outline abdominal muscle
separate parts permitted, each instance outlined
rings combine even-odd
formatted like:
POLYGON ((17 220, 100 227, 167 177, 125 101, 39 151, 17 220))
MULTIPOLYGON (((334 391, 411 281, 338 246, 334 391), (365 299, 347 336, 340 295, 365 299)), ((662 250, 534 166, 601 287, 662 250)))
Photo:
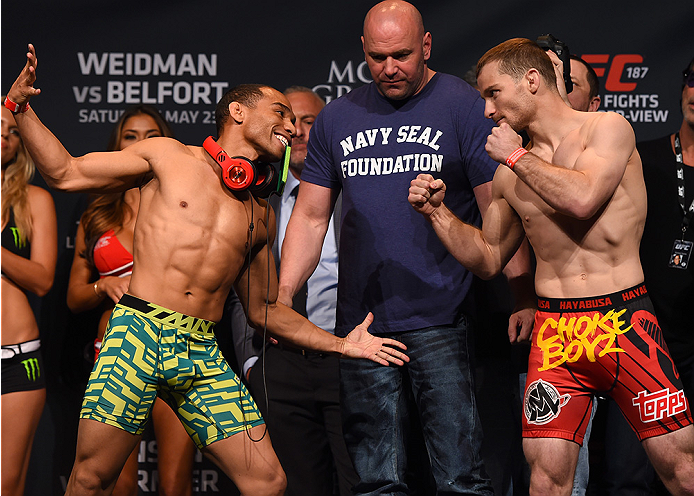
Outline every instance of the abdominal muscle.
POLYGON ((582 221, 565 218, 566 223, 571 225, 586 224, 585 230, 573 230, 565 225, 563 229, 555 222, 536 222, 533 230, 529 228, 528 238, 536 252, 537 264, 535 278, 536 293, 540 296, 551 298, 580 298, 613 293, 639 284, 644 281, 638 252, 641 230, 637 224, 631 225, 624 221, 617 229, 622 231, 612 238, 602 230, 607 225, 602 218, 600 222, 582 221))
MULTIPOLYGON (((148 222, 148 217, 142 215, 142 207, 136 228, 133 273, 128 293, 177 312, 211 321, 219 321, 222 315, 224 303, 231 287, 246 261, 250 239, 247 219, 241 201, 228 204, 224 204, 216 211, 216 215, 191 216, 173 212, 177 217, 173 221, 163 222, 167 215, 151 216, 156 221, 148 222)), ((252 244, 264 243, 266 238, 264 223, 256 219, 252 244)), ((256 211, 259 215, 262 209, 256 205, 256 211)))

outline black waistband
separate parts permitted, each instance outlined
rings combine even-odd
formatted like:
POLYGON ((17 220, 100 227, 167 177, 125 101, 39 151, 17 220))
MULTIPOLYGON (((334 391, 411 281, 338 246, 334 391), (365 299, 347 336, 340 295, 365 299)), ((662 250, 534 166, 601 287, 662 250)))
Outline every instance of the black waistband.
POLYGON ((538 310, 542 311, 561 312, 591 310, 609 309, 649 296, 644 283, 611 294, 581 298, 559 299, 538 297, 538 310))
POLYGON ((210 321, 203 319, 189 316, 160 306, 129 294, 124 294, 119 301, 118 305, 127 307, 143 315, 148 318, 173 327, 191 332, 203 334, 208 334, 213 333, 215 322, 210 321))

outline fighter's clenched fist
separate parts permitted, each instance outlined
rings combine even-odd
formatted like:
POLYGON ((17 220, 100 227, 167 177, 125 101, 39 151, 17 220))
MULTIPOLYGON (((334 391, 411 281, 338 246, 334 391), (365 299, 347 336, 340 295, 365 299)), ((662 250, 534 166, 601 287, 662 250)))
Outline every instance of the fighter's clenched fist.
POLYGON ((416 178, 412 180, 409 190, 408 200, 415 210, 427 216, 431 215, 441 204, 445 196, 446 187, 444 182, 440 179, 435 179, 429 174, 419 174, 416 178))
POLYGON ((522 145, 522 139, 507 122, 502 122, 500 125, 492 129, 492 133, 488 136, 485 148, 490 157, 500 163, 506 163, 507 158, 522 145))

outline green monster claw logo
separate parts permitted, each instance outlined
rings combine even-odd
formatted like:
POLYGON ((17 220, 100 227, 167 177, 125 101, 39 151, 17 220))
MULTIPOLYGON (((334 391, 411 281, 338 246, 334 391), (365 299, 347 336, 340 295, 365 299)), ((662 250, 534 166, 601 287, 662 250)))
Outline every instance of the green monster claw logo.
POLYGON ((35 382, 40 376, 40 369, 38 363, 38 358, 30 358, 21 362, 24 366, 27 373, 27 377, 30 381, 35 382))
POLYGON ((20 249, 24 248, 26 246, 26 242, 21 237, 20 230, 16 227, 12 227, 9 229, 11 229, 14 239, 15 246, 20 249))

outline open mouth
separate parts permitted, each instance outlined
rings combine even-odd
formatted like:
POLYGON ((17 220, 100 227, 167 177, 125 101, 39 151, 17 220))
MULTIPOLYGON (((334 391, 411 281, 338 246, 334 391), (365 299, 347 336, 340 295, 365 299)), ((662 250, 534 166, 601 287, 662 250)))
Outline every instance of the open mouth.
POLYGON ((286 147, 289 146, 289 142, 286 137, 283 136, 278 134, 275 134, 276 138, 286 147))

